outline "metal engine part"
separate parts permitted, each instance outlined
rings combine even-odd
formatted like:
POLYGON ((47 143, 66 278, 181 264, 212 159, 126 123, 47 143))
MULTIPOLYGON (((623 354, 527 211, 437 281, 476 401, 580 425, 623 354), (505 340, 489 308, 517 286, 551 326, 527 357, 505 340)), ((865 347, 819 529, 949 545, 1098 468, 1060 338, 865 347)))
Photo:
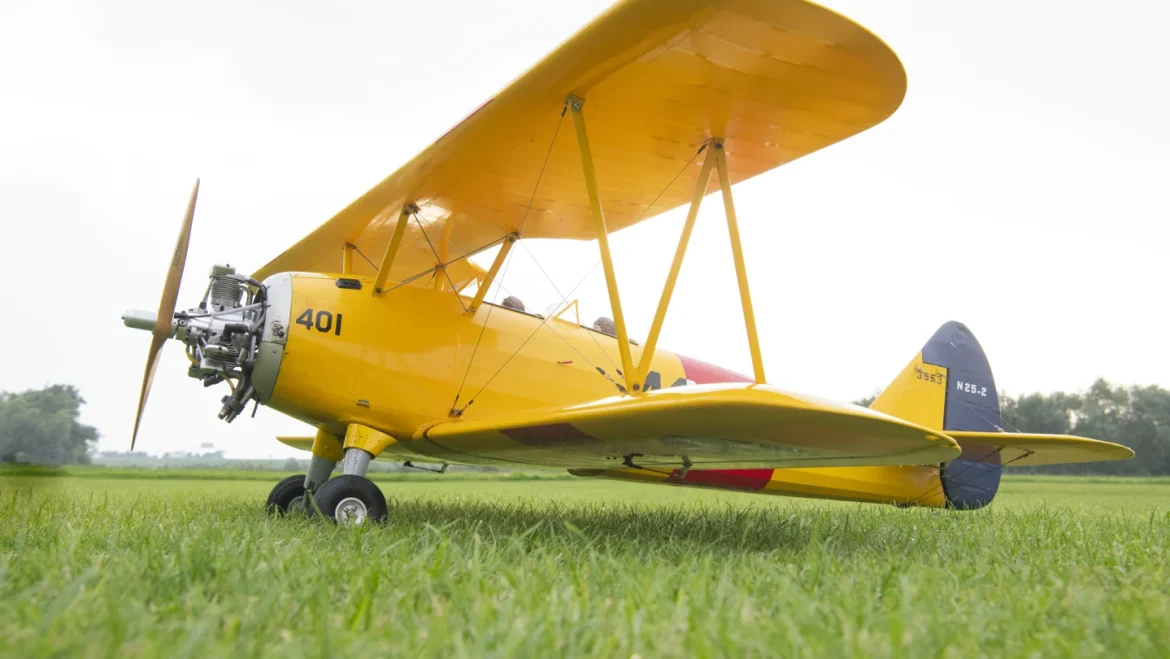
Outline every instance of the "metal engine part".
MULTIPOLYGON (((219 418, 229 423, 236 419, 249 403, 264 404, 272 397, 279 372, 290 319, 292 279, 286 272, 269 278, 263 284, 245 275, 237 274, 232 266, 224 264, 211 268, 208 286, 197 307, 175 312, 171 323, 170 336, 184 344, 189 362, 188 375, 209 387, 227 381, 232 393, 223 397, 219 418)), ((129 327, 150 331, 156 327, 156 314, 148 311, 130 310, 123 315, 123 322, 129 327)))
POLYGON ((216 265, 211 268, 207 290, 198 308, 175 314, 175 337, 187 344, 187 354, 193 365, 188 372, 189 376, 202 380, 207 387, 227 380, 232 387, 232 393, 222 399, 223 405, 218 416, 227 422, 233 421, 256 396, 251 377, 265 316, 265 290, 259 283, 239 274, 229 264, 216 265))
POLYGON ((241 294, 245 289, 248 277, 236 274, 234 268, 227 264, 213 266, 210 277, 211 281, 208 288, 207 300, 212 311, 220 311, 240 307, 241 294))

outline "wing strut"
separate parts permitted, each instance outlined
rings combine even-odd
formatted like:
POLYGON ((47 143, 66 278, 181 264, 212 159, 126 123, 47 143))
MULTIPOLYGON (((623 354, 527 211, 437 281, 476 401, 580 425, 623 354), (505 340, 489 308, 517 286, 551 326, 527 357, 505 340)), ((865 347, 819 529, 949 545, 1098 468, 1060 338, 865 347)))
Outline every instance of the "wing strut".
POLYGON ((756 384, 764 384, 765 376, 755 320, 738 226, 733 200, 730 180, 723 140, 719 139, 714 141, 714 156, 719 173, 720 184, 735 266, 749 345, 751 353, 756 384))
POLYGON ((402 241, 410 215, 418 210, 413 204, 405 204, 402 208, 391 239, 388 245, 377 274, 374 286, 374 295, 376 296, 382 292, 382 288, 385 284, 397 253, 402 241))
POLYGON ((622 367, 622 375, 625 380, 627 391, 636 379, 633 371, 630 347, 613 264, 608 241, 608 232, 599 195, 594 164, 588 140, 582 112, 584 100, 571 95, 567 100, 582 162, 582 170, 600 249, 622 367))
POLYGON ((608 233, 598 191, 595 171, 584 122, 583 109, 584 100, 571 95, 567 100, 579 148, 584 178, 600 249, 622 364, 622 374, 630 391, 641 392, 644 374, 648 372, 703 197, 705 196, 712 170, 717 170, 721 189, 755 379, 758 384, 765 383, 765 375, 737 220, 723 140, 719 138, 712 139, 695 187, 687 217, 650 331, 648 339, 637 368, 633 368, 624 316, 622 311, 608 239, 608 233))
MULTIPOLYGON (((689 242, 700 207, 702 199, 706 194, 711 171, 717 160, 712 153, 708 152, 697 180, 685 223, 681 233, 675 255, 663 289, 659 304, 644 348, 637 372, 637 380, 640 384, 644 378, 643 374, 648 373, 659 336, 689 242)), ((634 384, 635 390, 639 390, 639 384, 634 384)))
POLYGON ((514 233, 507 236, 490 268, 484 276, 482 281, 478 285, 478 290, 472 302, 468 308, 467 315, 473 315, 481 305, 485 296, 498 273, 502 264, 510 252, 512 247, 518 238, 517 234, 514 233))

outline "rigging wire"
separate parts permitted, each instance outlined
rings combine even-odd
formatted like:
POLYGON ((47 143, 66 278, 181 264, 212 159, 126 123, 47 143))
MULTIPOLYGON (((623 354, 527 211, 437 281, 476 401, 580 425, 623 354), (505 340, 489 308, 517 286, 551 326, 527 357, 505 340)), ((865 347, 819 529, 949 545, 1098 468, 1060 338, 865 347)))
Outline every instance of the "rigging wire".
MULTIPOLYGON (((556 127, 534 186, 520 224, 515 232, 516 240, 519 240, 520 233, 525 223, 534 202, 535 196, 538 191, 558 136, 567 109, 567 105, 562 108, 556 127)), ((453 417, 461 415, 463 410, 457 409, 458 401, 466 382, 467 378, 474 363, 474 360, 491 315, 495 305, 489 304, 489 310, 485 317, 484 323, 481 327, 479 336, 458 390, 453 401, 450 413, 453 417)), ((501 282, 505 276, 514 254, 510 252, 507 256, 503 271, 497 280, 501 282)), ((465 409, 473 402, 474 397, 462 408, 465 409)), ((506 239, 509 234, 506 234, 501 240, 506 239)), ((505 365, 510 361, 511 357, 505 361, 505 365)), ((504 288, 500 283, 499 288, 504 288)), ((494 380, 495 375, 491 376, 494 380)))
MULTIPOLYGON (((917 505, 928 498, 933 496, 941 491, 945 493, 945 487, 942 480, 943 474, 943 468, 940 464, 939 471, 939 485, 931 487, 918 497, 912 501, 912 505, 917 505)), ((977 460, 973 460, 965 461, 968 463, 954 473, 956 479, 962 474, 974 467, 977 464, 985 464, 984 460, 999 452, 1003 448, 995 448, 988 453, 977 460)), ((956 485, 961 485, 965 484, 970 481, 956 481, 956 485)))
POLYGON ((385 294, 434 272, 441 267, 445 267, 480 253, 485 250, 507 238, 507 234, 499 238, 491 241, 456 258, 440 264, 411 276, 391 287, 383 290, 381 294, 385 294))
MULTIPOLYGON (((456 416, 460 416, 491 383, 504 369, 523 349, 541 328, 545 327, 551 316, 543 317, 540 324, 530 333, 516 350, 512 353, 489 379, 476 392, 461 409, 452 409, 452 415, 456 416)), ((623 394, 626 393, 624 387, 618 385, 623 394)))
POLYGON ((353 249, 356 253, 364 259, 370 266, 374 268, 375 272, 379 269, 377 265, 372 261, 355 245, 350 243, 346 243, 346 246, 353 249))
MULTIPOLYGON (((963 468, 954 473, 955 478, 974 467, 977 464, 987 464, 984 460, 994 454, 1002 452, 1007 447, 999 447, 994 449, 989 453, 978 460, 971 461, 963 468)), ((941 477, 941 466, 940 469, 940 484, 930 489, 911 503, 913 505, 917 504, 929 497, 945 489, 942 484, 941 477)), ((1025 449, 1022 454, 1005 463, 994 465, 1000 471, 1015 462, 1035 454, 1035 451, 1029 451, 1025 449)), ((966 480, 956 482, 955 486, 964 486, 984 474, 976 474, 966 480)))
MULTIPOLYGON (((568 341, 562 334, 553 329, 553 325, 549 324, 547 327, 552 332, 572 349, 585 361, 604 377, 621 389, 622 385, 611 377, 603 369, 599 367, 582 352, 568 341)), ((500 283, 500 287, 507 295, 513 295, 510 291, 500 283)), ((614 370, 620 374, 620 370, 614 364, 614 370)), ((549 318, 554 318, 556 314, 550 314, 549 318)), ((593 331, 587 329, 592 337, 593 331)), ((613 365, 612 359, 610 362, 613 365)))
POLYGON ((598 366, 592 361, 582 352, 562 335, 554 329, 552 325, 548 325, 548 329, 572 349, 585 361, 608 380, 612 383, 622 392, 623 386, 606 373, 602 368, 598 366))
MULTIPOLYGON (((955 472, 953 477, 957 479, 961 475, 972 468, 977 464, 985 464, 984 460, 994 454, 1002 451, 1005 447, 998 447, 977 461, 969 461, 969 464, 955 472)), ((960 399, 960 403, 964 405, 992 427, 1003 430, 1000 426, 989 419, 981 412, 978 406, 968 401, 960 399)), ((940 469, 940 485, 934 486, 912 503, 916 504, 944 489, 941 482, 941 467, 940 469)), ((1031 456, 1036 452, 1026 450, 1023 454, 1005 463, 1000 464, 996 467, 1001 471, 1007 466, 1018 460, 1031 456)), ((955 485, 959 486, 966 485, 983 474, 976 474, 964 481, 956 481, 955 485)), ((1007 426, 1011 432, 1022 432, 1009 423, 1003 420, 1003 424, 1007 426)))
POLYGON ((417 212, 412 214, 423 236, 431 250, 436 260, 439 264, 435 268, 441 269, 445 276, 451 286, 452 291, 464 312, 468 311, 454 283, 446 269, 446 264, 442 263, 440 258, 424 228, 417 212))
MULTIPOLYGON (((522 245, 540 271, 553 288, 557 295, 561 296, 562 300, 557 309, 559 311, 567 300, 567 296, 563 295, 553 280, 548 274, 539 262, 536 257, 526 245, 522 245)), ((592 331, 587 333, 603 356, 609 363, 614 370, 620 372, 619 368, 610 356, 604 349, 592 331)))
MULTIPOLYGON (((1034 451, 1026 451, 1010 461, 994 466, 1000 471, 1015 462, 1029 457, 1035 453, 1034 451)), ((957 482, 956 485, 960 486, 965 485, 971 482, 983 474, 977 474, 964 481, 957 482)), ((924 499, 928 496, 932 496, 937 489, 929 492, 920 499, 924 499)), ((1002 451, 1004 446, 993 451, 993 453, 1002 451)), ((965 470, 961 470, 957 473, 961 474, 965 470)), ((913 503, 918 503, 918 499, 913 503)))
POLYGON ((520 224, 515 233, 519 235, 523 228, 533 203, 544 173, 546 169, 562 125, 565 114, 568 108, 567 103, 562 109, 551 141, 526 208, 520 224))
MULTIPOLYGON (((461 415, 462 411, 457 409, 459 399, 465 385, 472 366, 488 324, 492 313, 496 305, 488 302, 488 310, 486 314, 462 380, 453 400, 450 411, 450 415, 457 416, 461 415)), ((508 253, 502 271, 495 281, 500 289, 503 289, 502 280, 506 275, 515 251, 508 253)), ((486 302, 487 295, 485 291, 484 301, 486 302)), ((492 284, 488 283, 489 289, 492 284)))
MULTIPOLYGON (((676 173, 650 203, 645 207, 632 224, 641 221, 645 216, 679 178, 694 162, 697 157, 706 149, 710 142, 709 140, 701 145, 692 156, 676 173)), ((558 287, 539 262, 535 255, 528 249, 526 245, 522 245, 558 295, 561 295, 561 303, 557 307, 563 306, 568 299, 585 281, 601 263, 600 259, 590 267, 582 278, 567 295, 562 295, 558 287)), ((614 370, 620 374, 622 373, 610 356, 602 347, 596 337, 590 332, 590 337, 614 370)))
MULTIPOLYGON (((509 356, 495 373, 476 392, 461 409, 453 406, 450 414, 453 416, 460 416, 502 371, 520 352, 542 327, 545 327, 551 315, 542 319, 542 321, 533 332, 529 334, 521 345, 509 356)), ((688 161, 687 161, 643 211, 638 216, 633 223, 641 221, 649 211, 661 198, 665 193, 683 173, 689 167, 693 164, 695 160, 710 144, 710 139, 701 145, 688 161)), ((571 289, 567 295, 563 295, 559 307, 565 304, 567 300, 586 280, 601 263, 600 258, 585 274, 577 284, 571 289)), ((529 207, 525 212, 525 220, 531 205, 532 201, 535 197, 535 188, 529 203, 529 207)), ((617 384, 618 388, 623 394, 628 393, 623 385, 617 384)), ((537 186, 544 173, 543 167, 538 177, 537 186)), ((547 167, 548 159, 547 155, 543 166, 547 167)), ((561 120, 563 123, 564 110, 562 110, 561 120)), ((550 144, 549 153, 550 155, 553 147, 550 144)), ((611 379, 604 372, 600 374, 606 375, 607 379, 611 379)), ((544 270, 537 261, 537 266, 544 270)), ((560 123, 559 122, 557 132, 559 132, 560 123)), ((556 133, 554 133, 554 144, 556 137, 556 133)), ((469 362, 468 371, 470 370, 471 365, 469 362)), ((534 254, 532 259, 536 261, 534 254)), ((533 254, 528 250, 530 255, 533 254)), ((466 373, 464 379, 466 381, 466 373)))

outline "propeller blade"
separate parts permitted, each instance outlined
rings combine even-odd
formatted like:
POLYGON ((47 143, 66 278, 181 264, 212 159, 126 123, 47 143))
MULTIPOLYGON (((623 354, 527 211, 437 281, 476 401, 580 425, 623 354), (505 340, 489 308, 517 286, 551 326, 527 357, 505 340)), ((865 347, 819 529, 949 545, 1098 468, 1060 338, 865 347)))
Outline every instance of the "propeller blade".
POLYGON ((162 348, 167 340, 167 336, 152 335, 152 340, 144 375, 130 448, 133 452, 142 416, 147 400, 161 353, 162 348))
POLYGON ((158 310, 154 332, 157 335, 169 336, 171 331, 174 313, 182 275, 186 259, 199 186, 198 178, 192 192, 168 272, 158 310))
POLYGON ((130 448, 133 452, 136 441, 137 434, 163 346, 171 334, 174 313, 187 254, 200 181, 197 178, 190 198, 167 274, 152 334, 152 340, 146 364, 130 448))

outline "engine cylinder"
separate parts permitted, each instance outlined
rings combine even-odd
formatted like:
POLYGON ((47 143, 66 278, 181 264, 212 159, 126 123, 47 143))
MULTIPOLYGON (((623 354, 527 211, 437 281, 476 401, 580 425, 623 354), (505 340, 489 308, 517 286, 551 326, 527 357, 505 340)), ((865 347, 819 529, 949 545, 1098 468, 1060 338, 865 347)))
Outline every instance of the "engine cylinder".
POLYGON ((242 277, 236 273, 234 268, 226 264, 213 266, 210 275, 211 283, 209 293, 209 301, 213 310, 218 311, 239 307, 243 286, 242 277))
POLYGON ((218 310, 235 308, 239 305, 241 290, 241 283, 233 278, 227 277, 218 277, 213 279, 211 286, 210 299, 213 306, 218 310))

